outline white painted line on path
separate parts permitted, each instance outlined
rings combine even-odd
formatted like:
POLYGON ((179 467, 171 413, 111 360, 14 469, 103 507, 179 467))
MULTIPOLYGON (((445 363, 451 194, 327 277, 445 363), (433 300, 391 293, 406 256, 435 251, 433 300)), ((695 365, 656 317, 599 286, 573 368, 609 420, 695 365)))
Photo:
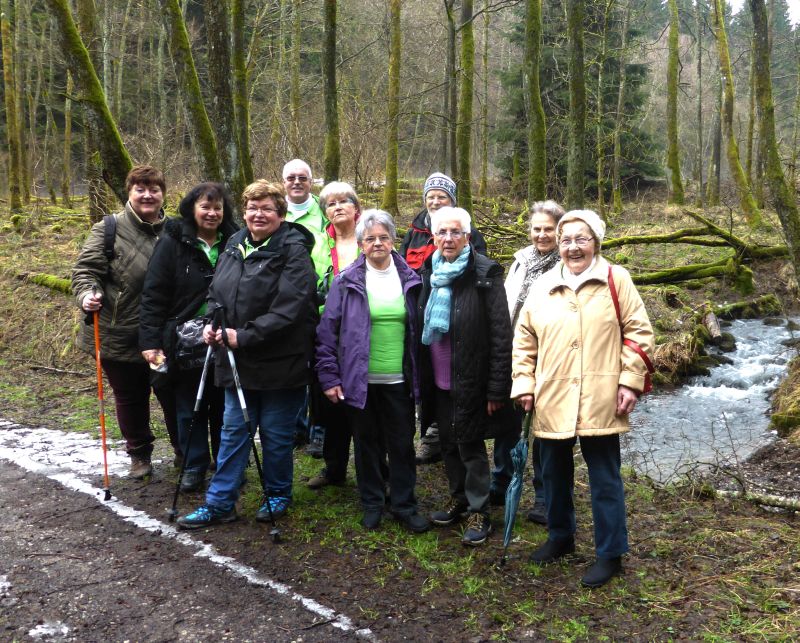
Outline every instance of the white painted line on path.
MULTIPOLYGON (((294 591, 291 586, 268 578, 251 567, 219 553, 214 546, 197 539, 165 522, 156 519, 141 511, 123 504, 114 496, 111 501, 103 502, 103 491, 81 477, 98 478, 98 472, 102 472, 102 453, 100 442, 84 434, 70 433, 43 428, 30 428, 0 419, 0 460, 6 460, 31 472, 45 476, 72 490, 92 497, 102 506, 137 527, 196 550, 195 556, 206 558, 218 566, 246 580, 253 585, 265 588, 299 603, 307 610, 343 631, 351 632, 366 640, 376 640, 370 629, 356 629, 352 621, 346 616, 294 591)), ((120 474, 126 470, 128 459, 122 452, 109 450, 107 454, 109 465, 109 473, 120 474)))

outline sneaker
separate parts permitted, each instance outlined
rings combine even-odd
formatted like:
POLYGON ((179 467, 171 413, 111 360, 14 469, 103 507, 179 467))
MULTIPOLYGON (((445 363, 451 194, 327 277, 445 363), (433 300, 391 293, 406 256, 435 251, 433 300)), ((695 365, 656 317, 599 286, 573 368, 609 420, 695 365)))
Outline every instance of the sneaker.
POLYGON ((593 588, 598 588, 607 583, 610 579, 622 572, 621 557, 615 557, 609 559, 597 558, 595 562, 581 579, 581 583, 584 587, 593 588))
POLYGON ((209 505, 202 505, 192 512, 184 516, 178 518, 177 523, 180 528, 185 529, 196 529, 205 527, 219 523, 229 523, 239 519, 234 506, 228 511, 224 511, 209 505))
POLYGON ((546 526, 547 522, 546 511, 546 507, 544 501, 540 501, 536 500, 532 509, 527 514, 527 519, 532 522, 546 526))
POLYGON ((135 456, 131 456, 131 462, 128 477, 138 480, 142 480, 146 477, 152 475, 152 465, 149 457, 145 458, 135 456))
POLYGON ((492 531, 492 525, 488 515, 477 513, 473 513, 468 520, 465 531, 462 537, 462 544, 469 546, 477 546, 482 544, 487 540, 488 536, 492 531))
POLYGON ((361 520, 361 525, 367 530, 371 531, 376 529, 379 527, 382 517, 382 510, 378 509, 369 509, 365 510, 361 520))
POLYGON ((204 473, 200 471, 185 471, 181 480, 180 489, 183 492, 193 492, 200 489, 205 479, 204 473))
POLYGON ((436 424, 432 424, 428 429, 425 436, 421 440, 419 448, 416 455, 416 464, 431 464, 442 460, 441 445, 440 446, 438 427, 436 424))
POLYGON ((562 540, 548 540, 530 555, 529 560, 534 563, 543 564, 552 563, 569 554, 575 551, 574 538, 569 538, 562 540))
POLYGON ((431 516, 431 522, 440 526, 448 526, 461 519, 465 516, 468 508, 468 506, 456 500, 452 500, 446 509, 434 512, 431 516))
POLYGON ((336 480, 329 478, 327 473, 324 469, 321 473, 313 477, 307 482, 307 487, 311 489, 320 489, 326 486, 333 485, 338 486, 344 484, 345 480, 344 479, 336 480))
POLYGON ((431 529, 431 523, 423 516, 416 511, 409 514, 395 514, 395 518, 408 530, 413 533, 424 533, 431 529))
POLYGON ((259 522, 271 522, 272 519, 277 519, 284 516, 287 512, 292 499, 285 497, 274 496, 268 498, 261 506, 257 512, 255 519, 259 522), (272 511, 270 517, 270 507, 272 511))
POLYGON ((316 459, 321 459, 323 456, 323 439, 315 437, 309 444, 305 449, 305 454, 312 457, 316 459))

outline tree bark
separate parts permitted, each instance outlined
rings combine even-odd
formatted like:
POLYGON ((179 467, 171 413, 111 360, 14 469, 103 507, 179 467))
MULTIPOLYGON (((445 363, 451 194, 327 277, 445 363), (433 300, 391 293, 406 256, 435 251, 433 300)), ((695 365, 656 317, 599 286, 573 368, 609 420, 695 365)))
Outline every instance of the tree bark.
POLYGON ((401 55, 401 0, 389 0, 389 38, 390 42, 388 70, 388 99, 387 104, 388 112, 387 151, 385 170, 385 183, 382 202, 382 208, 394 216, 399 214, 397 195, 398 169, 398 132, 401 55))
POLYGON ((337 11, 336 0, 324 0, 324 51, 322 69, 324 84, 325 121, 326 129, 324 155, 324 177, 326 182, 338 180, 340 169, 340 142, 338 108, 338 96, 336 74, 337 44, 337 11))
POLYGON ((714 119, 712 123, 712 134, 711 157, 709 165, 708 180, 706 188, 706 197, 707 205, 712 206, 719 205, 721 173, 722 117, 722 89, 721 78, 718 78, 716 95, 717 99, 716 109, 714 113, 714 119))
POLYGON ((622 162, 621 137, 624 119, 625 92, 627 75, 626 71, 628 36, 632 0, 626 0, 622 25, 620 53, 618 57, 619 75, 618 91, 613 139, 613 171, 612 175, 613 209, 614 213, 621 213, 623 208, 622 199, 621 172, 622 162))
POLYGON ((461 23, 461 82, 459 100, 459 112, 456 130, 457 152, 457 174, 456 181, 459 206, 472 213, 471 175, 471 152, 473 108, 474 68, 474 58, 475 54, 473 22, 473 0, 462 0, 461 23))
POLYGON ((64 112, 64 129, 62 179, 61 185, 62 201, 64 207, 71 208, 71 187, 72 165, 72 103, 71 96, 74 91, 72 74, 67 70, 66 79, 66 92, 64 112))
POLYGON ((769 38, 766 9, 763 0, 748 0, 753 21, 754 37, 755 85, 760 127, 760 138, 763 142, 766 154, 766 180, 771 191, 775 207, 789 248, 796 277, 800 280, 800 217, 796 201, 785 180, 778 151, 775 132, 774 109, 770 69, 769 38))
POLYGON ((12 212, 22 211, 22 199, 20 157, 20 147, 16 93, 16 87, 14 73, 14 39, 11 24, 11 16, 9 0, 1 0, 0 5, 0 39, 2 43, 2 54, 5 108, 6 112, 6 134, 8 146, 8 187, 10 208, 12 212))
POLYGON ((733 126, 734 120, 734 92, 733 75, 724 19, 722 0, 715 0, 715 24, 721 76, 724 91, 723 96, 722 124, 726 142, 728 164, 739 194, 741 208, 748 222, 753 227, 761 221, 761 214, 758 208, 741 164, 738 147, 733 126))
POLYGON ((456 68, 456 29, 454 11, 455 0, 445 0, 445 5, 447 21, 447 41, 446 80, 445 86, 446 90, 445 108, 447 133, 446 150, 445 156, 446 162, 443 166, 452 178, 457 175, 457 149, 456 132, 458 116, 458 86, 456 68))
POLYGON ((701 0, 696 0, 695 5, 696 53, 697 63, 697 102, 696 106, 697 122, 697 150, 695 163, 696 167, 697 191, 696 203, 701 209, 704 205, 703 141, 703 95, 702 54, 703 56, 702 38, 704 31, 704 23, 701 12, 701 0))
POLYGON ((568 25, 569 49, 569 83, 570 99, 568 156, 566 204, 568 210, 582 208, 584 203, 585 145, 586 110, 583 27, 584 19, 584 0, 567 0, 566 7, 568 25))
POLYGON ((302 0, 292 0, 292 36, 290 56, 291 69, 290 88, 290 105, 291 121, 289 138, 293 157, 300 157, 301 105, 300 66, 300 49, 302 38, 300 7, 302 0))
POLYGON ((546 118, 541 98, 540 83, 540 67, 542 36, 542 0, 526 0, 525 57, 525 73, 529 121, 528 130, 528 177, 527 194, 529 203, 546 198, 546 118))
POLYGON ((669 49, 667 72, 667 138, 668 142, 667 163, 670 176, 670 203, 684 204, 684 190, 681 177, 679 147, 677 105, 678 101, 679 61, 679 20, 677 0, 668 0, 670 15, 670 21, 668 41, 669 49))
POLYGON ((192 137, 199 159, 203 180, 223 181, 223 174, 219 159, 216 139, 205 106, 184 20, 178 0, 161 0, 161 12, 167 36, 169 50, 179 88, 179 92, 187 114, 192 137))
MULTIPOLYGON (((29 85, 29 72, 30 66, 22 38, 25 29, 30 29, 30 22, 27 18, 24 4, 19 0, 15 0, 11 4, 9 19, 13 21, 11 33, 14 41, 12 50, 14 58, 13 66, 14 74, 17 121, 17 131, 20 175, 20 188, 23 204, 30 204, 30 190, 32 184, 30 166, 31 160, 30 147, 25 126, 26 114, 25 99, 25 87, 29 85)), ((35 144, 32 140, 31 144, 35 144)))
POLYGON ((483 99, 481 107, 481 164, 479 188, 479 196, 483 198, 487 195, 488 185, 488 139, 489 135, 488 116, 489 84, 489 34, 490 18, 489 14, 490 0, 484 0, 484 10, 482 56, 483 88, 483 99))
POLYGON ((603 84, 608 45, 608 24, 615 0, 606 0, 603 15, 600 37, 600 51, 597 62, 597 91, 595 120, 596 134, 595 148, 596 160, 597 204, 599 214, 604 218, 606 213, 606 203, 605 196, 606 188, 604 119, 605 115, 604 89, 603 84))

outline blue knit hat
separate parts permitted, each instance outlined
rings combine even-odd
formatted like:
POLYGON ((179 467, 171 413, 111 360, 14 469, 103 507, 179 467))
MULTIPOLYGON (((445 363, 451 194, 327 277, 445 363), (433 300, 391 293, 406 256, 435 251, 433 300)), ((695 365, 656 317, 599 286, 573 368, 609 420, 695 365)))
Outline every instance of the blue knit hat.
POLYGON ((430 189, 437 189, 445 191, 449 196, 452 202, 451 205, 456 207, 456 184, 450 177, 442 173, 437 172, 430 175, 425 182, 423 192, 423 200, 430 189))

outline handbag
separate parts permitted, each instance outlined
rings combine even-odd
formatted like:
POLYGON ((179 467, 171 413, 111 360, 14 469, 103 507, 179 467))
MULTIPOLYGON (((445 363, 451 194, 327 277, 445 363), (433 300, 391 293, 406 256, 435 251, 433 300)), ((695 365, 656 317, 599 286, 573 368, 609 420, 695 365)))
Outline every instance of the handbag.
POLYGON ((179 368, 186 370, 202 367, 206 356, 207 346, 203 338, 203 329, 206 322, 204 318, 199 317, 190 319, 176 326, 176 332, 177 338, 175 348, 175 359, 179 368))
POLYGON ((608 272, 608 285, 619 325, 623 344, 634 350, 642 358, 647 370, 645 377, 644 388, 641 394, 646 394, 652 390, 652 386, 651 375, 655 370, 651 360, 638 343, 633 340, 625 338, 623 333, 620 307, 617 292, 613 278, 611 265, 609 265, 608 272))

